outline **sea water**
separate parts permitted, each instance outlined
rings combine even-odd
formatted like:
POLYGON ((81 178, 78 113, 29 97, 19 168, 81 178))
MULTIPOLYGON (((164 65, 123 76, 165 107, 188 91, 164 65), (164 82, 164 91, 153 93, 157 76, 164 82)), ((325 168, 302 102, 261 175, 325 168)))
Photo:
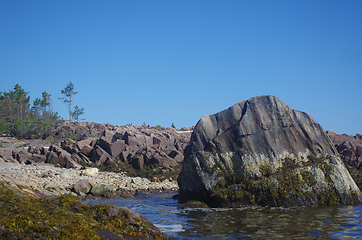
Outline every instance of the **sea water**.
POLYGON ((90 204, 110 204, 116 206, 125 206, 144 216, 162 231, 176 239, 362 239, 362 205, 356 206, 301 207, 293 208, 254 207, 226 208, 184 208, 176 200, 171 197, 175 194, 165 193, 147 194, 132 198, 105 199, 91 200, 86 202, 90 204))

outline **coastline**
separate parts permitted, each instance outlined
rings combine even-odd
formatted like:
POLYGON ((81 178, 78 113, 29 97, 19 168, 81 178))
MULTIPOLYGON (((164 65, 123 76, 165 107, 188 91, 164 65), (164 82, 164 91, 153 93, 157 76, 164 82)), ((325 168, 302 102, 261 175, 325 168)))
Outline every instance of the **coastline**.
MULTIPOLYGON (((30 194, 34 195, 57 196, 68 194, 76 195, 73 188, 78 182, 85 180, 91 185, 105 185, 110 193, 120 192, 125 193, 129 197, 133 195, 137 192, 178 192, 178 186, 176 181, 171 179, 167 179, 162 182, 153 182, 145 178, 137 177, 132 177, 126 176, 126 173, 122 173, 106 172, 100 171, 93 176, 84 176, 81 169, 67 168, 63 168, 44 163, 30 164, 29 165, 9 162, 5 162, 0 159, 0 179, 13 182, 16 186, 30 194)), ((93 195, 81 193, 79 197, 93 197, 93 195)), ((120 194, 115 195, 122 196, 120 194)))

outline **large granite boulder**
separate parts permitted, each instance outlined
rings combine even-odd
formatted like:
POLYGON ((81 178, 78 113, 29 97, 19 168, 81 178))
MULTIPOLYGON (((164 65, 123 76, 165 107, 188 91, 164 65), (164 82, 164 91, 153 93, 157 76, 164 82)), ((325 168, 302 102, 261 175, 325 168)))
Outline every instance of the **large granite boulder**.
POLYGON ((346 204, 357 203, 361 200, 361 193, 342 162, 335 148, 321 126, 309 114, 291 108, 274 96, 259 96, 240 102, 225 110, 215 114, 203 116, 197 124, 191 137, 189 145, 185 151, 185 157, 182 170, 178 178, 179 188, 179 202, 185 202, 191 200, 201 200, 212 206, 239 206, 245 204, 253 204, 273 206, 320 205, 346 204))

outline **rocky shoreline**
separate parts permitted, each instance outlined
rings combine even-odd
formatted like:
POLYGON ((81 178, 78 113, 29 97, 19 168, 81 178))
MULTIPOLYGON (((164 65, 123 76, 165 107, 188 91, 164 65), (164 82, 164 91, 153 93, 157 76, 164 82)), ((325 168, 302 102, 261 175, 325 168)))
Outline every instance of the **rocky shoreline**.
MULTIPOLYGON (((54 166, 50 164, 21 164, 4 162, 4 161, 0 159, 0 178, 3 180, 11 181, 21 189, 25 189, 31 194, 37 195, 41 194, 49 196, 57 196, 65 194, 71 194, 76 195, 76 186, 81 183, 88 182, 90 187, 103 187, 102 194, 98 194, 98 196, 112 197, 123 196, 132 196, 138 192, 163 192, 178 191, 178 186, 176 181, 171 179, 167 179, 162 182, 153 182, 145 178, 135 177, 128 177, 125 173, 103 172, 101 171, 89 176, 82 174, 85 170, 70 168, 67 169, 54 166)), ((82 197, 87 197, 87 192, 77 192, 82 197)), ((88 197, 97 196, 97 194, 93 195, 89 191, 88 197)))

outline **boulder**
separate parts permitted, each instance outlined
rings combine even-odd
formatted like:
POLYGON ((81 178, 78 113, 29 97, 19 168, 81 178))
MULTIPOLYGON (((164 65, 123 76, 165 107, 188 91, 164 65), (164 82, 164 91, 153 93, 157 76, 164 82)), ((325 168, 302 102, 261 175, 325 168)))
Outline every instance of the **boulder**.
POLYGON ((213 207, 227 206, 238 206, 248 204, 254 204, 272 206, 325 205, 359 203, 362 194, 342 162, 337 151, 321 126, 309 114, 291 108, 274 96, 261 96, 242 101, 225 110, 215 114, 203 116, 197 124, 192 134, 189 145, 185 151, 185 157, 181 172, 178 178, 179 189, 179 199, 181 203, 191 200, 200 200, 213 207))
POLYGON ((104 133, 105 136, 101 136, 97 141, 97 145, 98 145, 108 153, 110 154, 111 152, 110 146, 112 143, 112 139, 113 135, 112 135, 108 132, 107 131, 105 132, 104 133))
POLYGON ((137 155, 133 157, 130 161, 130 162, 132 166, 132 168, 137 169, 141 169, 144 165, 144 159, 143 155, 137 155))
POLYGON ((68 140, 63 140, 61 143, 61 147, 62 149, 67 151, 68 153, 73 154, 79 152, 79 150, 76 144, 72 143, 68 140))
POLYGON ((126 145, 124 140, 118 140, 116 141, 111 143, 110 147, 110 151, 109 153, 112 157, 117 158, 121 153, 123 151, 126 149, 127 145, 126 145))
POLYGON ((53 145, 49 147, 49 151, 47 155, 47 158, 46 163, 58 164, 59 165, 66 168, 81 168, 81 165, 72 160, 72 155, 66 151, 56 146, 53 145))
POLYGON ((67 170, 63 171, 60 173, 60 178, 63 179, 72 179, 78 177, 76 174, 67 170))
POLYGON ((17 160, 20 163, 24 163, 28 161, 32 156, 32 154, 27 151, 23 149, 24 150, 16 151, 18 150, 13 150, 13 158, 17 160))
POLYGON ((78 148, 78 149, 82 150, 81 149, 86 146, 90 146, 90 144, 92 141, 92 139, 85 139, 87 140, 82 140, 77 142, 76 144, 78 148))
POLYGON ((93 149, 93 147, 89 145, 87 145, 83 146, 80 150, 80 152, 86 156, 90 156, 90 154, 93 149))
POLYGON ((114 160, 112 156, 108 154, 105 150, 100 147, 101 146, 96 145, 93 149, 91 153, 90 154, 90 160, 96 164, 98 166, 104 163, 108 160, 114 162, 114 160))
POLYGON ((81 173, 82 176, 91 176, 93 177, 98 175, 98 168, 89 168, 82 170, 81 173))
POLYGON ((0 148, 0 157, 1 157, 6 161, 12 161, 16 158, 13 157, 13 151, 15 151, 15 148, 0 148))
MULTIPOLYGON (((173 128, 144 126, 140 127, 134 126, 114 126, 110 124, 101 124, 89 122, 83 122, 63 121, 45 135, 53 141, 61 142, 61 147, 54 145, 47 148, 41 148, 47 144, 46 141, 38 143, 34 146, 29 146, 29 153, 39 155, 34 155, 34 160, 28 160, 31 162, 43 161, 42 155, 46 157, 46 162, 57 164, 64 167, 72 167, 73 163, 79 164, 83 166, 90 166, 95 162, 97 166, 104 165, 113 167, 117 167, 120 160, 129 164, 136 168, 140 168, 151 165, 157 165, 161 167, 167 167, 179 165, 183 160, 184 156, 184 150, 188 143, 191 135, 192 128, 187 128, 188 131, 178 132, 173 128)), ((25 159, 16 155, 22 162, 25 159)), ((3 154, 4 161, 9 159, 3 154)), ((13 158, 11 151, 10 157, 13 158)))
POLYGON ((35 163, 44 163, 46 161, 46 157, 45 155, 37 154, 34 153, 29 159, 30 162, 35 163))
POLYGON ((101 196, 107 193, 108 192, 110 192, 110 188, 104 184, 96 184, 91 187, 90 192, 93 196, 101 196))
POLYGON ((79 195, 86 194, 89 192, 92 187, 92 186, 88 180, 81 180, 77 182, 73 187, 73 191, 79 195))

